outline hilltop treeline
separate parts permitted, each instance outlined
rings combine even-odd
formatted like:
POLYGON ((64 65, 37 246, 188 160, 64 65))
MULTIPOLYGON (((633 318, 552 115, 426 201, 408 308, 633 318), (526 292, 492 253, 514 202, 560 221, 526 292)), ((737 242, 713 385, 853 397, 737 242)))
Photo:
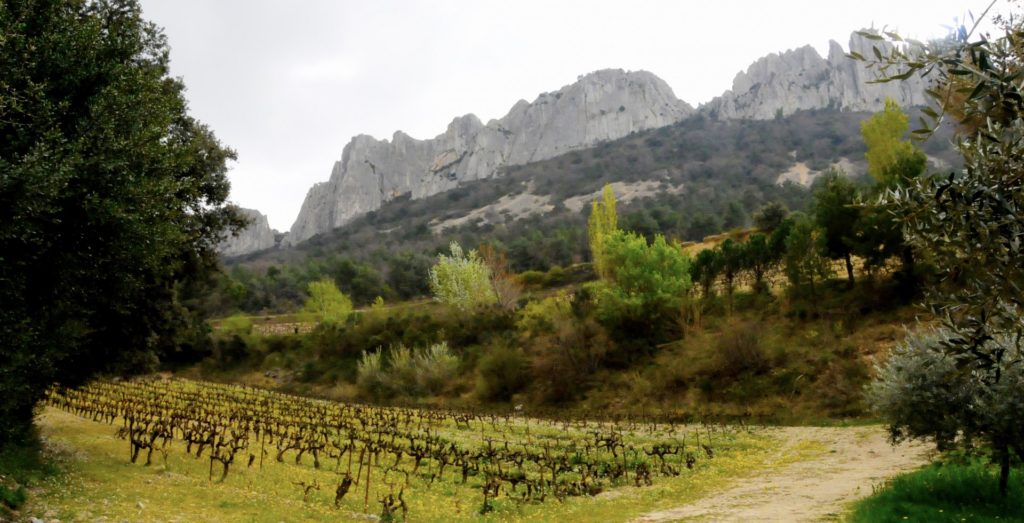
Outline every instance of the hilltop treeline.
MULTIPOLYGON (((577 212, 564 204, 570 197, 594 194, 606 183, 658 182, 661 188, 649 197, 620 203, 621 225, 650 239, 656 234, 684 241, 699 241, 707 236, 751 226, 756 212, 772 202, 794 211, 807 210, 813 191, 793 183, 778 184, 778 175, 798 161, 820 172, 844 158, 859 163, 866 153, 858 126, 869 114, 820 110, 801 112, 771 121, 717 121, 697 116, 670 127, 648 131, 541 162, 511 168, 499 178, 475 182, 419 201, 401 197, 337 230, 313 238, 295 248, 264 252, 230 260, 205 305, 211 314, 286 312, 300 306, 307 283, 329 276, 361 306, 380 296, 388 301, 403 300, 427 294, 423 278, 434 258, 453 239, 470 248, 487 242, 507 252, 511 268, 516 272, 557 270, 590 260, 586 234, 587 205, 577 212), (496 212, 484 220, 437 232, 431 228, 446 219, 462 217, 505 196, 524 192, 549 197, 553 211, 513 221, 496 212)), ((958 161, 949 144, 949 131, 945 129, 922 146, 928 155, 953 165, 958 161)), ((872 183, 854 173, 846 173, 865 187, 872 183)))

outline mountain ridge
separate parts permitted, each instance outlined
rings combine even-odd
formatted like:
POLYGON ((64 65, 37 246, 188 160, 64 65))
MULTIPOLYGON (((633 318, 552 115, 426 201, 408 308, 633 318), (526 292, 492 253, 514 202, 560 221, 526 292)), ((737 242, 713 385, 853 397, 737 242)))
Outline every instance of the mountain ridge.
MULTIPOLYGON (((633 132, 667 126, 699 114, 715 119, 764 120, 804 110, 831 108, 847 111, 878 111, 888 96, 906 107, 926 104, 923 79, 881 84, 868 83, 873 77, 864 65, 849 59, 840 44, 831 39, 827 58, 808 45, 764 56, 737 74, 730 90, 695 109, 684 101, 677 99, 668 83, 650 72, 606 69, 579 76, 576 82, 554 91, 539 94, 533 102, 518 100, 504 117, 483 124, 473 113, 454 118, 445 131, 432 139, 418 140, 399 130, 388 141, 363 134, 355 136, 344 148, 341 159, 334 164, 329 180, 311 186, 293 226, 277 245, 292 246, 321 233, 337 228, 404 194, 415 200, 455 188, 465 182, 498 177, 505 168, 530 163, 626 136, 633 132)), ((871 45, 886 46, 853 32, 849 40, 849 51, 869 56, 871 45)))
MULTIPOLYGON (((846 111, 876 111, 882 109, 885 98, 892 98, 902 107, 926 105, 925 82, 920 76, 913 76, 902 82, 868 83, 876 77, 864 65, 847 57, 847 53, 838 42, 830 39, 828 57, 823 57, 810 45, 764 56, 736 75, 731 89, 699 107, 699 111, 712 117, 732 119, 769 119, 778 116, 787 116, 796 111, 832 107, 846 111)), ((850 35, 848 49, 867 57, 872 55, 871 46, 877 46, 884 56, 888 54, 892 44, 871 40, 855 32, 850 35)))
POLYGON ((504 117, 483 123, 473 114, 456 117, 443 133, 432 139, 417 140, 400 131, 394 134, 391 141, 358 135, 344 147, 341 159, 333 166, 330 179, 311 188, 285 242, 291 245, 349 222, 355 217, 378 208, 382 203, 406 193, 416 199, 454 188, 463 182, 494 177, 502 167, 536 161, 626 135, 631 132, 669 125, 694 112, 694 108, 676 97, 667 83, 649 72, 605 69, 581 76, 577 81, 554 92, 542 93, 532 102, 518 101, 504 117))

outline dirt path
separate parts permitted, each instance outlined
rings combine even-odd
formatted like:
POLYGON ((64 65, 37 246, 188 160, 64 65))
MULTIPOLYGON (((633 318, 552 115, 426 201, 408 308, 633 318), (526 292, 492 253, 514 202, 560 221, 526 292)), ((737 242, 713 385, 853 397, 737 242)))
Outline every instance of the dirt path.
POLYGON ((901 472, 914 469, 926 463, 929 447, 922 444, 905 444, 895 448, 890 445, 882 428, 875 426, 850 428, 795 427, 776 429, 788 446, 807 441, 819 441, 827 447, 824 454, 811 460, 799 462, 745 481, 733 487, 687 505, 643 515, 634 522, 662 522, 692 519, 703 521, 771 521, 802 522, 840 519, 848 503, 871 494, 873 486, 901 472))

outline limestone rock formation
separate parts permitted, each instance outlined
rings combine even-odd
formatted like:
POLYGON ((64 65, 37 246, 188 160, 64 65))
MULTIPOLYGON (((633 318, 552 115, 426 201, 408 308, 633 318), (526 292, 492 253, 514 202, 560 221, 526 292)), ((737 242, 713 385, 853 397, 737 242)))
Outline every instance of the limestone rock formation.
POLYGON ((495 177, 501 167, 537 161, 625 136, 632 132, 670 125, 692 114, 694 108, 677 98, 663 80, 646 71, 601 70, 581 77, 574 83, 555 92, 542 94, 531 103, 520 99, 505 117, 484 124, 473 114, 455 118, 444 133, 432 139, 417 140, 399 131, 389 140, 379 140, 363 135, 355 137, 344 149, 341 160, 335 163, 329 180, 311 188, 285 241, 292 244, 342 225, 400 195, 410 194, 412 198, 421 198, 454 188, 462 182, 495 177))
MULTIPOLYGON (((813 47, 807 46, 763 57, 735 77, 732 89, 700 108, 701 112, 722 119, 770 119, 779 114, 785 116, 800 110, 827 108, 854 111, 876 111, 882 109, 886 97, 892 98, 904 107, 927 104, 924 79, 914 76, 906 81, 877 84, 867 83, 875 78, 875 71, 866 69, 863 63, 851 60, 838 42, 831 41, 827 59, 821 57, 813 47)), ((873 57, 872 44, 882 48, 890 44, 869 40, 853 32, 850 38, 849 49, 866 57, 873 57)))
POLYGON ((237 256, 271 248, 277 245, 276 237, 278 233, 269 226, 268 218, 257 210, 240 208, 240 212, 249 219, 250 223, 247 227, 239 231, 237 235, 226 239, 218 246, 218 252, 223 256, 237 256))

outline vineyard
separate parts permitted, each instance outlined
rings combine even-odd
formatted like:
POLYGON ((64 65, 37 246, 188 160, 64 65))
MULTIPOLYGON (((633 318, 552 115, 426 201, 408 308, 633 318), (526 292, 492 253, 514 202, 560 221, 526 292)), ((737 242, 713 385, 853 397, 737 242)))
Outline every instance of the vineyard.
MULTIPOLYGON (((250 501, 283 502, 295 509, 288 521, 303 513, 305 519, 351 519, 372 515, 386 521, 418 521, 552 519, 616 513, 608 507, 618 504, 626 516, 640 501, 645 508, 679 500, 681 491, 694 495, 732 475, 768 465, 769 439, 743 423, 729 425, 705 423, 683 416, 654 423, 639 419, 588 421, 576 419, 533 419, 516 412, 503 415, 343 404, 288 395, 252 388, 175 379, 94 383, 82 389, 50 391, 46 412, 63 416, 55 408, 74 415, 110 436, 90 438, 89 445, 100 439, 117 448, 122 467, 189 476, 192 485, 218 492, 226 485, 250 501)), ((270 512, 249 519, 278 520, 270 512)), ((151 515, 145 519, 170 519, 151 515)))

